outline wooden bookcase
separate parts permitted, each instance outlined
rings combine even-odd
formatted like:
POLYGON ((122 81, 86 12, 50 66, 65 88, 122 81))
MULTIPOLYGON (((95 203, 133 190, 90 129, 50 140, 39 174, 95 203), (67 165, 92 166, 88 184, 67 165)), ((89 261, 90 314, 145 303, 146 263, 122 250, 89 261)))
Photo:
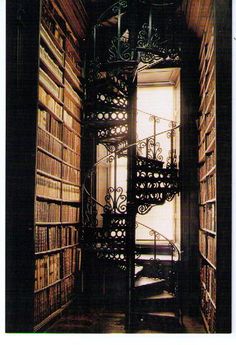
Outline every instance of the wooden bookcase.
POLYGON ((79 239, 80 227, 81 183, 81 148, 83 99, 82 60, 83 42, 86 34, 87 18, 82 1, 39 0, 32 2, 21 0, 16 4, 9 7, 8 24, 17 23, 12 29, 11 44, 8 51, 16 71, 9 71, 10 78, 8 90, 9 103, 8 132, 9 139, 8 148, 9 155, 8 166, 8 219, 7 248, 9 257, 7 265, 7 297, 8 301, 7 320, 7 331, 38 331, 59 314, 73 301, 75 291, 79 285, 81 254, 79 239), (12 85, 16 85, 15 94, 12 90, 12 85))
POLYGON ((214 0, 212 4, 212 8, 205 25, 200 51, 200 92, 199 145, 199 245, 200 259, 201 313, 208 333, 227 333, 231 331, 231 255, 232 251, 231 208, 232 170, 231 157, 232 116, 231 99, 231 56, 232 52, 231 41, 231 1, 214 0))
MULTIPOLYGON (((38 105, 37 124, 36 182, 35 199, 35 225, 34 229, 35 247, 35 276, 34 299, 34 331, 38 330, 53 317, 60 312, 72 301, 80 264, 79 233, 80 225, 81 177, 81 121, 83 88, 81 79, 82 75, 81 52, 78 41, 83 39, 85 32, 73 32, 66 13, 64 13, 61 2, 42 0, 40 31, 38 105)), ((85 22, 87 18, 83 17, 80 22, 85 22)), ((82 17, 86 12, 77 14, 82 17)))
POLYGON ((217 283, 216 279, 217 259, 217 214, 216 171, 217 167, 216 162, 216 82, 215 44, 214 17, 213 10, 207 21, 201 44, 200 53, 200 102, 199 135, 199 226, 200 224, 199 235, 200 269, 201 307, 201 312, 207 331, 213 333, 216 331, 216 293, 217 283))

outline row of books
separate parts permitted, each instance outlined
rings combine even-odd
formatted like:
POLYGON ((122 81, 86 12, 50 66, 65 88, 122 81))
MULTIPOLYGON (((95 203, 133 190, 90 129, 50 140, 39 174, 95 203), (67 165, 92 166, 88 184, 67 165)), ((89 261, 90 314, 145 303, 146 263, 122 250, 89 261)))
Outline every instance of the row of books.
POLYGON ((215 305, 216 303, 216 271, 209 265, 203 263, 200 269, 200 276, 201 280, 204 284, 204 286, 208 292, 211 297, 211 298, 215 305))
POLYGON ((61 307, 61 297, 60 299, 61 292, 61 283, 58 283, 46 289, 35 294, 34 299, 34 324, 36 325, 38 324, 48 316, 61 307))
POLYGON ((212 120, 215 119, 215 111, 214 103, 213 103, 210 110, 206 113, 204 113, 200 114, 200 119, 199 123, 201 124, 199 134, 200 138, 199 136, 200 141, 202 140, 209 125, 212 122, 213 125, 215 125, 215 121, 212 120))
POLYGON ((38 128, 38 134, 37 138, 38 144, 39 147, 44 149, 52 154, 57 157, 61 159, 62 157, 62 145, 58 140, 53 137, 47 132, 41 128, 39 126, 38 128))
POLYGON ((68 181, 77 185, 80 185, 81 181, 80 174, 80 170, 76 170, 76 169, 64 164, 62 164, 62 178, 67 181, 68 181))
POLYGON ((35 251, 36 253, 55 249, 60 248, 62 240, 61 239, 62 233, 62 229, 58 226, 36 226, 35 229, 35 251))
POLYGON ((202 110, 202 112, 206 114, 207 113, 214 111, 214 102, 215 88, 211 87, 213 88, 211 89, 206 92, 205 93, 203 101, 202 110))
POLYGON ((203 203, 213 199, 216 197, 216 174, 214 174, 209 176, 206 179, 200 183, 200 203, 203 203))
POLYGON ((69 184, 62 183, 60 182, 44 176, 37 174, 36 179, 36 193, 38 196, 42 196, 47 197, 58 199, 76 201, 80 201, 80 187, 69 184))
MULTIPOLYGON (((78 169, 80 169, 80 156, 76 152, 72 151, 66 147, 64 147, 62 152, 62 144, 49 134, 40 128, 38 128, 38 146, 44 149, 59 158, 62 159, 69 164, 78 169)), ((39 150, 38 149, 37 160, 37 168, 47 173, 57 177, 61 177, 62 166, 61 161, 56 159, 39 150)), ((72 168, 66 168, 66 164, 63 164, 63 178, 76 184, 78 182, 79 184, 79 172, 72 168)))
POLYGON ((35 291, 46 287, 51 284, 52 284, 60 279, 60 253, 56 253, 56 254, 49 255, 45 255, 45 256, 41 258, 37 258, 35 261, 35 291))
MULTIPOLYGON (((58 14, 54 12, 51 2, 48 0, 43 0, 42 7, 42 15, 43 23, 44 25, 54 38, 58 44, 63 50, 64 47, 64 43, 65 39, 63 35, 62 36, 61 31, 58 24, 55 20, 55 16, 59 16, 58 14), (52 13, 53 11, 54 13, 54 17, 51 15, 52 13)), ((60 23, 64 22, 62 18, 60 16, 60 23)))
POLYGON ((71 131, 66 127, 64 127, 63 140, 63 142, 67 145, 72 149, 79 153, 80 151, 81 142, 81 138, 73 132, 71 131))
POLYGON ((65 88, 64 97, 64 103, 66 107, 75 117, 80 118, 81 110, 81 104, 79 104, 73 100, 67 90, 65 88))
POLYGON ((82 90, 81 83, 79 77, 74 71, 71 66, 69 62, 66 59, 65 64, 65 68, 70 77, 70 78, 73 82, 74 84, 78 89, 82 90))
POLYGON ((68 163, 72 165, 74 167, 80 169, 80 156, 74 152, 69 149, 68 150, 65 146, 63 149, 63 160, 68 163))
POLYGON ((36 222, 60 222, 61 216, 61 206, 59 203, 42 201, 40 200, 36 200, 36 207, 35 212, 36 222))
POLYGON ((214 236, 208 236, 207 239, 207 258, 215 267, 216 265, 216 237, 214 236))
POLYGON ((62 123, 58 121, 46 111, 39 108, 38 111, 38 124, 40 127, 41 128, 49 132, 54 136, 60 140, 62 140, 62 123))
POLYGON ((63 183, 62 186, 62 199, 65 200, 80 201, 80 187, 75 186, 68 184, 63 183))
POLYGON ((204 158, 205 160, 205 142, 203 141, 199 147, 198 154, 199 161, 200 161, 204 158))
POLYGON ((215 236, 211 236, 211 235, 205 232, 200 230, 199 233, 199 249, 203 257, 207 258, 213 266, 216 266, 216 240, 215 236))
POLYGON ((57 85, 48 75, 42 68, 39 68, 39 81, 48 89, 49 89, 52 94, 61 101, 62 101, 63 95, 63 88, 57 85))
POLYGON ((64 52, 60 51, 56 46, 53 40, 47 30, 43 25, 41 25, 40 30, 40 34, 43 40, 47 45, 50 49, 54 55, 63 66, 64 60, 64 52))
MULTIPOLYGON (((79 95, 68 81, 65 78, 65 91, 72 100, 81 107, 81 101, 82 101, 80 96, 79 95)), ((79 89, 81 89, 82 90, 79 79, 78 78, 78 82, 79 86, 78 84, 79 89)))
POLYGON ((77 206, 75 206, 64 204, 66 205, 62 205, 62 222, 68 222, 74 223, 79 222, 79 210, 77 206))
POLYGON ((65 304, 70 301, 73 296, 74 291, 75 287, 75 279, 74 275, 72 275, 62 280, 61 285, 61 301, 62 305, 65 304))
POLYGON ((56 226, 36 226, 35 229, 35 252, 38 253, 55 249, 59 249, 59 248, 71 245, 77 244, 78 242, 78 238, 79 234, 78 229, 74 226, 63 226, 60 225, 56 226))
POLYGON ((61 166, 62 168, 61 162, 54 158, 49 156, 43 152, 42 153, 39 149, 38 151, 37 154, 37 168, 49 174, 57 177, 61 177, 61 166))
POLYGON ((55 62, 50 56, 43 46, 41 44, 40 47, 40 58, 43 62, 55 75, 61 84, 63 81, 63 73, 62 71, 55 62))
POLYGON ((70 245, 77 244, 79 239, 79 233, 78 228, 77 228, 74 226, 63 226, 61 229, 61 247, 64 247, 70 245))
POLYGON ((201 309, 204 315, 204 318, 206 322, 210 333, 214 333, 215 332, 216 314, 216 310, 212 303, 210 298, 206 290, 202 287, 201 290, 201 309))
POLYGON ((51 179, 47 177, 43 176, 37 174, 36 179, 36 194, 42 196, 44 196, 52 198, 61 198, 61 182, 51 179))
POLYGON ((199 216, 200 224, 200 228, 209 230, 214 231, 216 231, 216 226, 215 207, 215 203, 207 203, 209 204, 201 205, 200 204, 199 211, 199 216))
POLYGON ((45 201, 37 200, 36 203, 35 215, 36 217, 36 222, 60 222, 75 223, 79 221, 79 210, 77 206, 70 205, 66 204, 62 204, 49 201, 45 201))
POLYGON ((41 85, 39 85, 38 92, 38 96, 40 101, 47 107, 57 116, 61 119, 62 119, 63 109, 61 105, 47 92, 45 90, 41 85))
POLYGON ((80 122, 76 121, 65 109, 64 111, 64 122, 67 126, 71 128, 79 134, 81 133, 81 126, 80 122))
POLYGON ((215 127, 212 127, 211 131, 210 132, 206 134, 206 139, 205 141, 206 145, 206 149, 209 147, 215 138, 215 133, 216 135, 215 131, 215 127))
POLYGON ((77 249, 74 247, 70 248, 66 248, 62 253, 62 276, 65 277, 75 272, 76 268, 76 261, 77 249))

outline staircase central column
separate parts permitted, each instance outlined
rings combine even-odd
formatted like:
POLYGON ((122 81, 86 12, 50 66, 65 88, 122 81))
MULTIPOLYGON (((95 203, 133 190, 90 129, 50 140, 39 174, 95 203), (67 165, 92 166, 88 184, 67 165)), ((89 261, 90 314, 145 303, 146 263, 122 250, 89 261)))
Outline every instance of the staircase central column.
MULTIPOLYGON (((132 332, 132 318, 134 306, 134 286, 135 264, 135 235, 136 213, 135 191, 136 183, 136 147, 137 146, 133 145, 128 148, 128 154, 127 189, 127 212, 128 220, 127 218, 128 227, 127 225, 126 244, 127 266, 127 300, 126 323, 126 332, 132 332)), ((136 141, 136 120, 137 86, 137 78, 133 81, 129 87, 129 103, 128 126, 128 145, 134 144, 136 141)))

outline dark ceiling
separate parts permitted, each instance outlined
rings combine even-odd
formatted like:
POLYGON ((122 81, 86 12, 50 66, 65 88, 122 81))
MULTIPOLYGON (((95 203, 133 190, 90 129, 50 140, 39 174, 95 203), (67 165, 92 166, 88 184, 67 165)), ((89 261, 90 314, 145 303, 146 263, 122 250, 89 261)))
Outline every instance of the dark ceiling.
MULTIPOLYGON (((109 7, 113 4, 119 1, 117 0, 84 0, 84 3, 88 14, 91 21, 91 23, 95 23, 97 18, 99 18, 102 13, 109 7)), ((181 4, 182 0, 144 0, 144 1, 158 5, 173 4, 176 9, 180 4, 181 4)))

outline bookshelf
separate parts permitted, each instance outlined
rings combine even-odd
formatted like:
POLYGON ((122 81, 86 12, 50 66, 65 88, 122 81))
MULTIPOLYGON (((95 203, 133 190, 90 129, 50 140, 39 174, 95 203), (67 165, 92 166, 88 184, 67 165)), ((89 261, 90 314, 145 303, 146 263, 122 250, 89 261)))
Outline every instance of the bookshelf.
MULTIPOLYGON (((35 192, 35 219, 34 234, 35 256, 34 305, 34 331, 38 331, 57 315, 61 313, 72 301, 76 287, 79 283, 80 252, 79 243, 81 188, 80 170, 81 140, 81 127, 82 97, 83 89, 82 82, 81 51, 78 42, 81 37, 71 29, 67 14, 61 8, 61 1, 42 0, 42 7, 40 25, 38 102, 37 121, 37 136, 35 192)), ((82 17, 82 11, 77 14, 82 17)))
POLYGON ((200 114, 199 123, 199 201, 199 242, 200 264, 200 278, 201 300, 200 307, 202 316, 207 332, 212 333, 216 333, 216 314, 217 308, 216 299, 217 279, 216 281, 217 258, 217 209, 216 174, 217 170, 216 161, 216 104, 215 45, 214 18, 213 9, 211 14, 207 20, 201 44, 200 53, 200 106, 199 110, 200 114))

